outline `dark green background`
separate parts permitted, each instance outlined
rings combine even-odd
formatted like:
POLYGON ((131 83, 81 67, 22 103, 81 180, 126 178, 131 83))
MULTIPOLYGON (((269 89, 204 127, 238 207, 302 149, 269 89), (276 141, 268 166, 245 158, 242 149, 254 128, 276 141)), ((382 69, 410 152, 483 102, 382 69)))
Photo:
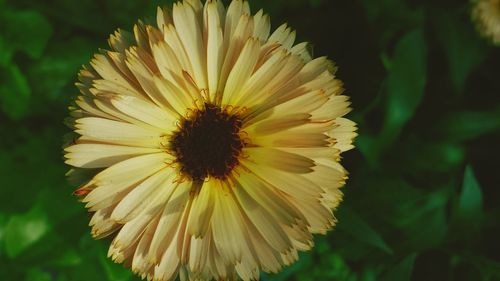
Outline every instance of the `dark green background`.
MULTIPOLYGON (((300 261, 277 275, 263 275, 263 280, 395 280, 500 280, 500 160, 500 50, 478 36, 469 18, 470 8, 468 1, 436 0, 419 1, 383 0, 330 1, 326 0, 252 0, 253 12, 263 7, 271 16, 274 27, 286 21, 297 30, 299 39, 314 42, 314 56, 327 55, 339 65, 338 77, 345 82, 346 93, 352 97, 354 110, 349 116, 359 124, 359 136, 356 141, 357 149, 344 154, 343 162, 350 172, 350 179, 345 187, 345 199, 337 214, 339 225, 326 236, 317 236, 314 251, 301 254, 300 261)), ((136 19, 153 16, 158 1, 83 0, 77 1, 0 0, 0 280, 54 281, 137 280, 131 273, 106 259, 108 241, 93 241, 89 236, 88 214, 71 194, 73 189, 66 181, 61 149, 64 134, 70 131, 63 124, 69 102, 77 93, 74 83, 78 69, 99 48, 106 48, 107 35, 119 27, 130 29, 136 19)))

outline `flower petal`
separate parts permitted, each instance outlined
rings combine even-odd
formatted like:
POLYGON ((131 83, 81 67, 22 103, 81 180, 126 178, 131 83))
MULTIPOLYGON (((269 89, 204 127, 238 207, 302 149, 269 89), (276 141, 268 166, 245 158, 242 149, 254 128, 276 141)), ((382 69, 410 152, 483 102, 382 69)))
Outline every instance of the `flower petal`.
POLYGON ((93 117, 89 117, 85 118, 76 119, 75 132, 83 136, 79 140, 91 141, 114 144, 156 148, 162 148, 162 134, 158 132, 148 130, 140 127, 133 124, 109 120, 108 119, 93 117))
POLYGON ((300 155, 283 151, 278 149, 263 147, 249 147, 244 149, 244 153, 245 153, 249 156, 249 160, 254 162, 260 165, 269 166, 280 170, 287 171, 293 173, 307 173, 312 171, 312 167, 315 165, 313 160, 300 155))
POLYGON ((330 131, 329 135, 336 140, 335 141, 334 147, 338 149, 343 152, 355 148, 352 144, 354 138, 358 135, 356 132, 357 128, 356 123, 348 119, 344 118, 336 118, 335 122, 337 126, 330 131))
POLYGON ((130 221, 139 215, 144 212, 148 212, 161 206, 162 206, 172 193, 174 189, 173 179, 176 175, 174 170, 170 168, 166 168, 149 177, 138 185, 125 196, 116 206, 111 215, 112 219, 118 222, 123 223, 130 221), (153 202, 157 202, 156 206, 153 202))
POLYGON ((102 144, 82 143, 67 147, 65 156, 66 160, 65 163, 76 167, 87 168, 99 168, 108 167, 114 164, 133 157, 153 153, 159 153, 163 150, 156 148, 135 147, 118 145, 102 144))

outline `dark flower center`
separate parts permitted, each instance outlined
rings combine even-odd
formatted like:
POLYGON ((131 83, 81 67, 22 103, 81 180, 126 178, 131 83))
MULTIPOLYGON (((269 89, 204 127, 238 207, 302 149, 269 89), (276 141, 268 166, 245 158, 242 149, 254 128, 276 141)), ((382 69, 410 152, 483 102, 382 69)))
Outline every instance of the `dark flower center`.
POLYGON ((206 103, 203 109, 197 110, 188 118, 182 119, 180 122, 179 130, 174 133, 170 142, 170 147, 175 156, 177 161, 181 166, 181 172, 194 181, 202 181, 209 176, 221 179, 225 179, 239 162, 238 158, 244 145, 244 143, 239 134, 242 123, 238 115, 232 114, 214 105, 206 103))

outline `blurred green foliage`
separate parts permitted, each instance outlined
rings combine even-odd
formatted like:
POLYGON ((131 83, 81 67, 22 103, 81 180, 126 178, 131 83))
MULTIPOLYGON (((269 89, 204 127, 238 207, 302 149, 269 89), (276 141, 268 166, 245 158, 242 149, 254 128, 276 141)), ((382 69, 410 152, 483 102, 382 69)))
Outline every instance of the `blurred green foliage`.
MULTIPOLYGON (((314 42, 314 56, 327 55, 339 65, 338 75, 352 99, 355 111, 350 116, 360 124, 357 149, 344 155, 344 164, 350 172, 350 179, 345 187, 345 199, 337 214, 338 226, 326 236, 316 236, 314 251, 300 254, 300 261, 276 275, 263 274, 261 279, 270 281, 291 280, 305 281, 322 280, 368 281, 373 280, 500 280, 500 194, 499 189, 500 145, 500 51, 478 37, 470 20, 468 1, 365 0, 345 1, 319 0, 250 0, 254 10, 262 8, 271 14, 274 26, 286 21, 298 30, 299 39, 314 42)), ((167 3, 160 1, 143 1, 93 0, 71 1, 0 0, 0 280, 54 281, 137 280, 130 272, 106 258, 108 241, 94 241, 90 238, 86 211, 71 194, 73 188, 66 181, 61 152, 62 137, 68 130, 62 124, 69 100, 78 92, 73 85, 80 65, 87 62, 98 48, 104 48, 108 34, 118 27, 130 29, 137 18, 153 17, 156 5, 167 3)))

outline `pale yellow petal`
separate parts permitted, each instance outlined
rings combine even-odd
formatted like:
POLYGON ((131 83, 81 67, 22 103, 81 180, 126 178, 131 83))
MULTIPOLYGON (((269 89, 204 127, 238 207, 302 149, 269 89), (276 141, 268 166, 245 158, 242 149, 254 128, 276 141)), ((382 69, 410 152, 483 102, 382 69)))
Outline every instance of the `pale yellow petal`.
MULTIPOLYGON (((228 77, 242 50, 245 44, 252 34, 253 30, 253 18, 246 14, 242 15, 237 24, 233 34, 228 34, 226 30, 224 33, 224 49, 226 50, 221 71, 219 82, 219 89, 223 89, 225 87, 228 77)), ((215 100, 220 103, 222 99, 222 92, 218 92, 215 100)), ((226 28, 228 27, 229 13, 226 19, 226 28)), ((236 0, 231 3, 237 2, 236 0)))
POLYGON ((258 56, 260 49, 260 42, 255 39, 251 38, 247 40, 245 45, 234 65, 228 77, 224 91, 223 96, 222 104, 233 104, 239 94, 241 87, 250 77, 254 71, 254 68, 257 62, 258 56))
POLYGON ((336 95, 334 96, 330 96, 327 102, 321 107, 311 112, 314 119, 321 120, 331 120, 345 115, 351 111, 349 99, 346 95, 336 95))
POLYGON ((245 123, 243 127, 246 133, 261 135, 266 135, 278 133, 278 132, 309 123, 311 115, 306 113, 290 113, 295 111, 289 111, 289 115, 285 115, 275 118, 272 117, 279 114, 274 114, 270 116, 265 116, 262 121, 258 122, 254 124, 245 123))
POLYGON ((203 49, 204 48, 203 44, 200 18, 197 15, 192 5, 179 3, 175 3, 173 9, 173 21, 180 39, 183 45, 193 70, 192 74, 198 88, 203 89, 207 89, 206 64, 206 54, 203 49))
POLYGON ((326 133, 334 127, 333 121, 327 122, 322 122, 314 123, 309 121, 306 124, 298 126, 272 134, 267 135, 259 134, 254 134, 252 140, 254 144, 266 147, 295 147, 299 148, 312 147, 323 147, 329 145, 329 138, 326 133))
POLYGON ((74 117, 101 117, 107 119, 113 119, 119 121, 115 117, 99 109, 91 99, 87 97, 81 96, 79 96, 75 101, 75 102, 81 110, 81 113, 74 117))
POLYGON ((285 87, 294 87, 301 82, 295 77, 299 72, 303 66, 302 60, 298 56, 287 55, 286 62, 283 66, 273 78, 266 84, 247 99, 241 98, 245 101, 245 105, 249 107, 268 103, 272 104, 279 100, 281 93, 285 87))
POLYGON ((241 214, 229 190, 224 190, 223 186, 219 185, 215 191, 216 196, 214 199, 215 205, 211 222, 212 234, 215 245, 217 249, 220 253, 225 253, 221 257, 224 262, 228 264, 234 264, 237 262, 241 261, 243 240, 244 239, 242 231, 243 229, 241 214))
POLYGON ((317 202, 306 200, 302 200, 294 197, 289 199, 291 203, 295 205, 302 213, 306 219, 311 232, 325 234, 333 225, 335 221, 331 210, 327 207, 317 202))
POLYGON ((301 43, 300 43, 291 48, 291 50, 292 54, 300 56, 303 60, 306 63, 312 60, 312 57, 310 51, 310 44, 307 42, 303 42, 301 43))
POLYGON ((270 44, 272 43, 276 43, 276 42, 280 44, 285 48, 289 50, 290 50, 293 45, 296 36, 296 32, 294 31, 285 23, 280 26, 272 33, 267 42, 270 44))
POLYGON ((152 101, 161 108, 171 108, 170 104, 163 94, 156 86, 153 78, 156 72, 160 71, 151 67, 155 66, 156 69, 156 64, 154 62, 154 58, 143 50, 136 48, 131 48, 127 50, 127 58, 126 62, 128 66, 150 99, 152 101))
POLYGON ((212 241, 211 231, 206 233, 208 234, 200 238, 195 238, 194 236, 191 238, 189 260, 189 268, 191 272, 198 273, 198 275, 209 275, 209 268, 207 267, 208 263, 207 259, 210 253, 209 252, 212 241))
POLYGON ((120 162, 104 170, 96 175, 88 184, 97 186, 89 194, 84 197, 82 201, 87 202, 87 207, 97 209, 108 207, 119 201, 138 183, 153 174, 157 171, 167 166, 166 161, 171 161, 166 153, 157 153, 139 156, 120 162))
POLYGON ((171 108, 180 116, 185 116, 188 109, 194 106, 194 101, 183 91, 175 86, 172 82, 158 76, 154 76, 153 79, 155 86, 161 93, 168 102, 171 108))
POLYGON ((247 219, 246 223, 248 232, 248 236, 247 238, 250 242, 252 246, 253 250, 253 254, 257 262, 263 271, 272 273, 276 273, 280 271, 282 267, 283 262, 280 255, 280 251, 286 252, 288 249, 277 250, 275 246, 267 241, 274 241, 274 239, 266 239, 253 224, 252 222, 247 219))
POLYGON ((164 37, 164 41, 169 45, 171 49, 175 51, 176 56, 184 71, 191 73, 193 73, 193 70, 185 49, 180 39, 176 29, 173 24, 169 24, 164 26, 163 31, 164 37))
POLYGON ((156 148, 152 148, 136 147, 104 144, 82 143, 80 144, 76 144, 65 148, 65 158, 68 159, 64 162, 75 167, 90 168, 99 168, 108 167, 116 163, 136 156, 153 153, 159 153, 163 150, 156 148))
POLYGON ((251 173, 243 173, 238 176, 238 181, 252 199, 259 203, 261 207, 268 211, 271 216, 276 219, 280 226, 290 226, 301 222, 303 218, 300 213, 300 211, 293 206, 284 195, 282 191, 272 185, 269 184, 251 173))
POLYGON ((356 123, 348 119, 344 118, 337 118, 335 121, 336 126, 328 133, 335 141, 334 147, 338 149, 343 152, 355 148, 352 144, 353 140, 357 136, 356 129, 357 131, 356 123))
MULTIPOLYGON (((239 183, 234 190, 239 204, 250 222, 268 244, 273 249, 279 252, 284 252, 291 247, 291 241, 279 224, 268 211, 265 210, 260 204, 248 194, 247 190, 253 187, 244 187, 239 183)), ((256 236, 251 234, 250 237, 254 237, 256 236)))
POLYGON ((137 80, 126 64, 126 56, 124 51, 123 53, 117 52, 107 51, 103 53, 105 53, 109 59, 113 62, 116 67, 121 73, 120 73, 124 78, 127 82, 127 85, 122 85, 125 86, 130 86, 144 97, 146 96, 143 92, 137 80))
POLYGON ((125 223, 115 238, 113 239, 111 247, 116 249, 116 251, 122 251, 126 249, 130 245, 136 244, 141 237, 141 235, 151 221, 156 219, 160 212, 160 209, 155 209, 150 212, 146 212, 142 213, 138 216, 129 222, 125 223))
POLYGON ((172 23, 172 19, 171 10, 170 12, 167 8, 163 8, 157 7, 157 14, 156 18, 157 26, 161 31, 165 25, 170 24, 172 23))
POLYGON ((173 181, 176 175, 174 170, 170 168, 165 168, 143 181, 127 194, 114 209, 111 216, 116 222, 128 222, 135 218, 143 212, 150 212, 162 206, 172 193, 174 189, 174 185, 173 181))
POLYGON ((194 196, 187 228, 188 233, 192 235, 196 238, 201 237, 205 237, 209 228, 214 208, 214 203, 216 199, 216 188, 218 188, 213 181, 209 181, 201 185, 196 187, 200 191, 196 194, 192 196, 194 196))
POLYGON ((250 10, 249 6, 247 2, 242 0, 235 0, 230 3, 228 8, 226 17, 225 22, 224 37, 225 35, 224 42, 224 50, 227 51, 231 40, 235 35, 236 29, 239 23, 242 16, 250 14, 250 10))
POLYGON ((159 41, 152 44, 151 48, 153 57, 158 67, 160 72, 164 78, 169 79, 174 79, 175 75, 180 75, 184 69, 178 59, 178 55, 176 53, 167 43, 163 41, 159 41))
POLYGON ((115 120, 121 122, 129 123, 138 127, 146 130, 155 132, 161 135, 167 135, 167 132, 163 129, 157 127, 150 124, 137 119, 119 110, 116 106, 112 104, 111 100, 117 97, 113 96, 105 99, 95 99, 94 102, 97 107, 104 112, 112 116, 112 120, 115 120))
POLYGON ((137 45, 139 48, 149 52, 150 50, 149 43, 149 39, 145 24, 141 21, 139 19, 138 24, 134 25, 133 32, 134 30, 134 35, 137 45))
POLYGON ((314 161, 310 159, 300 155, 283 151, 278 149, 263 147, 249 147, 244 149, 244 153, 248 154, 248 159, 260 165, 269 166, 281 170, 293 173, 307 173, 312 171, 312 167, 315 166, 314 161))
POLYGON ((253 35, 254 37, 259 39, 262 43, 266 41, 268 41, 267 40, 269 36, 271 27, 270 18, 267 14, 264 14, 263 10, 259 10, 255 16, 254 17, 254 31, 253 35))
POLYGON ((222 19, 222 15, 219 14, 220 1, 207 1, 205 8, 205 23, 207 46, 207 74, 209 93, 209 100, 214 98, 218 89, 219 77, 223 61, 223 42, 222 19))
POLYGON ((184 242, 187 240, 185 236, 186 225, 190 210, 191 201, 186 199, 189 193, 188 185, 181 184, 177 188, 175 193, 171 197, 165 207, 161 216, 160 222, 153 238, 151 245, 151 255, 152 261, 156 263, 154 275, 156 280, 169 280, 175 278, 179 269, 184 269, 179 265, 183 260, 184 253, 189 251, 185 248, 184 242), (178 218, 177 221, 169 221, 173 218, 178 218), (179 212, 183 216, 179 217, 179 212))
POLYGON ((90 89, 90 91, 93 95, 98 97, 103 96, 105 97, 110 96, 121 95, 125 96, 129 96, 145 99, 145 94, 139 91, 135 88, 130 85, 126 85, 118 83, 114 81, 102 79, 97 79, 93 81, 93 88, 90 89))
POLYGON ((120 228, 121 225, 112 220, 110 216, 114 206, 109 207, 98 210, 93 214, 89 224, 92 228, 91 234, 94 238, 98 239, 106 237, 110 235, 120 228))
POLYGON ((122 53, 136 41, 131 33, 121 29, 118 29, 112 34, 108 40, 108 42, 112 49, 118 52, 122 53))
POLYGON ((262 180, 267 182, 284 193, 297 198, 303 198, 316 199, 319 201, 324 190, 313 181, 307 179, 297 174, 284 172, 278 169, 266 167, 250 161, 244 161, 243 165, 262 180))
POLYGON ((93 141, 113 144, 137 146, 143 147, 158 148, 162 148, 162 135, 160 132, 148 130, 133 124, 115 121, 102 118, 92 117, 77 119, 75 124, 76 130, 74 131, 81 135, 82 135, 81 140, 93 141))
POLYGON ((159 223, 151 242, 150 251, 150 258, 153 263, 158 264, 167 249, 171 246, 177 251, 177 243, 175 238, 177 235, 178 228, 183 214, 184 213, 189 201, 190 184, 186 182, 175 186, 171 196, 165 204, 159 223))
POLYGON ((102 78, 106 80, 113 81, 125 87, 132 87, 128 80, 125 78, 110 58, 105 55, 100 54, 96 54, 94 58, 91 62, 91 65, 102 78))
POLYGON ((143 100, 132 97, 117 96, 117 97, 112 98, 111 102, 117 109, 135 119, 156 127, 162 129, 166 134, 176 129, 176 118, 177 116, 166 110, 162 109, 151 103, 143 100))
POLYGON ((234 100, 235 104, 241 104, 246 106, 250 106, 252 104, 247 104, 247 101, 251 98, 259 100, 263 97, 255 97, 254 95, 257 93, 264 93, 263 89, 270 83, 283 68, 288 61, 288 57, 286 52, 280 51, 274 53, 263 65, 258 68, 246 82, 242 87, 240 94, 237 99, 234 100))
POLYGON ((151 275, 154 271, 153 265, 148 259, 148 254, 150 242, 156 228, 159 220, 159 216, 156 216, 148 225, 145 230, 142 234, 140 239, 137 245, 133 255, 131 267, 133 271, 144 279, 151 275))

